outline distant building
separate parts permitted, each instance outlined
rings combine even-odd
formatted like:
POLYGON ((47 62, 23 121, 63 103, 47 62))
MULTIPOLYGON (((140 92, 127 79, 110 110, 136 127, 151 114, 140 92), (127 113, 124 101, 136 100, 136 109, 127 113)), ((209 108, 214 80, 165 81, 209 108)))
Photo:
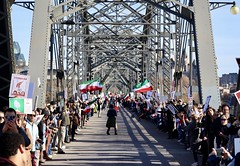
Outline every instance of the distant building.
POLYGON ((223 74, 222 77, 219 78, 220 84, 220 86, 225 87, 230 87, 235 84, 237 84, 238 76, 238 74, 236 73, 230 73, 228 74, 223 74))
POLYGON ((21 49, 19 43, 14 41, 13 45, 14 47, 14 56, 15 54, 14 59, 15 57, 14 62, 15 60, 16 73, 20 73, 21 71, 26 70, 26 61, 24 56, 21 52, 21 49))

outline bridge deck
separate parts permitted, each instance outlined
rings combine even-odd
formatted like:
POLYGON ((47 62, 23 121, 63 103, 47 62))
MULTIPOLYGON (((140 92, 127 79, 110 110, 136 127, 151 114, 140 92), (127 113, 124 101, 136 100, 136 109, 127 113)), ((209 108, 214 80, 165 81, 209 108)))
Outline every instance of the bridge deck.
POLYGON ((110 132, 111 135, 106 135, 106 129, 105 124, 107 119, 106 115, 106 111, 102 111, 102 117, 98 118, 96 114, 89 120, 85 129, 81 129, 76 137, 77 141, 67 144, 65 150, 66 154, 58 154, 53 156, 53 160, 45 163, 42 165, 79 165, 83 166, 108 165, 142 165, 146 166, 151 165, 178 165, 187 166, 193 164, 193 157, 191 152, 185 150, 183 146, 178 143, 176 139, 167 139, 167 134, 157 129, 155 125, 148 120, 143 120, 139 121, 135 118, 131 118, 131 113, 124 109, 121 109, 118 114, 117 120, 118 126, 118 135, 114 135, 114 131, 112 128, 110 132))

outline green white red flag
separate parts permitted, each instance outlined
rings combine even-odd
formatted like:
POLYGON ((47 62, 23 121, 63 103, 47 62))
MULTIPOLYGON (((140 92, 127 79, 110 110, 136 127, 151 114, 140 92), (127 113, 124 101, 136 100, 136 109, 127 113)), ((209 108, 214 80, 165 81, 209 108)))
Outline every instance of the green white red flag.
POLYGON ((80 92, 84 92, 82 93, 89 91, 103 90, 102 89, 103 85, 100 83, 99 79, 93 79, 95 80, 91 80, 83 82, 79 85, 79 88, 80 92))
POLYGON ((88 81, 82 82, 79 86, 80 93, 81 92, 86 92, 87 90, 87 86, 96 80, 90 80, 88 81))
POLYGON ((127 94, 124 98, 125 102, 126 101, 130 98, 130 94, 127 94))
POLYGON ((84 108, 83 112, 84 114, 88 114, 91 110, 90 106, 88 105, 84 108))
POLYGON ((153 88, 150 82, 146 79, 145 81, 134 86, 133 91, 136 92, 146 92, 152 90, 153 90, 153 88))
POLYGON ((87 86, 87 90, 90 91, 95 91, 100 90, 101 91, 103 87, 102 82, 101 84, 99 80, 96 80, 92 82, 87 86))
POLYGON ((98 98, 95 99, 87 103, 87 105, 83 111, 84 114, 88 114, 91 110, 90 106, 95 102, 96 102, 98 98))

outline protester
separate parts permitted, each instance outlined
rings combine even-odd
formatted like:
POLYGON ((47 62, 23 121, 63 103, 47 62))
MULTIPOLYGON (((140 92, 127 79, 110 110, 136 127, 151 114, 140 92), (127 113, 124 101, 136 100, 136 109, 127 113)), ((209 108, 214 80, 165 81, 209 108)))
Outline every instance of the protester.
POLYGON ((0 124, 3 123, 4 123, 4 112, 0 111, 0 124))
POLYGON ((226 115, 222 115, 221 118, 221 127, 219 133, 218 133, 220 137, 221 141, 221 147, 227 148, 227 146, 229 139, 229 128, 227 124, 228 124, 228 120, 226 115))
POLYGON ((107 120, 106 127, 108 128, 107 131, 107 135, 110 135, 110 128, 113 127, 114 127, 115 133, 116 136, 117 134, 117 126, 116 119, 117 113, 115 109, 114 110, 114 105, 110 104, 109 107, 108 113, 107 114, 108 118, 107 120))
POLYGON ((174 114, 169 110, 171 109, 167 109, 167 120, 166 121, 167 125, 168 139, 172 139, 173 138, 173 134, 175 126, 174 124, 175 120, 175 114, 174 114))
POLYGON ((198 125, 199 121, 199 116, 195 114, 192 114, 191 116, 191 120, 190 124, 186 127, 187 132, 188 130, 189 135, 190 145, 193 155, 194 159, 194 164, 193 162, 192 166, 197 166, 198 164, 198 157, 197 155, 198 149, 200 145, 200 129, 198 125))
POLYGON ((97 106, 98 118, 102 117, 101 116, 101 106, 102 102, 100 98, 97 98, 97 106))
POLYGON ((39 139, 39 133, 37 125, 35 123, 34 124, 36 115, 35 111, 32 111, 32 113, 27 115, 27 120, 26 127, 30 132, 32 140, 31 156, 32 160, 32 166, 38 166, 39 164, 39 159, 40 153, 39 149, 36 149, 37 145, 37 143, 39 143, 43 141, 39 139))
POLYGON ((44 132, 44 136, 43 140, 44 144, 42 149, 43 153, 43 158, 47 160, 52 160, 52 158, 48 156, 52 155, 51 154, 51 147, 52 133, 54 128, 52 128, 51 123, 52 123, 50 119, 50 111, 47 109, 43 109, 42 112, 43 118, 42 118, 44 125, 43 123, 44 129, 43 127, 44 132))
POLYGON ((69 116, 70 112, 68 108, 65 108, 65 114, 64 114, 66 125, 65 137, 64 142, 66 143, 70 143, 69 132, 70 134, 69 130, 70 132, 70 120, 69 116))
POLYGON ((31 141, 30 140, 23 129, 22 128, 17 126, 16 121, 16 111, 12 108, 7 108, 5 111, 4 118, 5 116, 4 123, 0 124, 0 137, 3 133, 8 132, 14 132, 18 133, 22 135, 25 141, 25 145, 26 147, 30 145, 31 141))
POLYGON ((80 125, 79 118, 78 114, 77 114, 76 110, 72 110, 71 115, 72 120, 71 121, 71 141, 75 141, 75 136, 77 127, 80 125))
POLYGON ((25 141, 21 134, 20 134, 16 132, 4 132, 0 137, 0 165, 11 166, 26 166, 27 164, 27 156, 25 146, 25 141))
POLYGON ((30 140, 31 142, 31 144, 28 146, 24 148, 26 149, 27 161, 26 166, 32 166, 31 151, 32 147, 32 137, 30 132, 28 128, 26 128, 26 123, 27 123, 25 119, 23 118, 25 118, 25 114, 17 114, 17 118, 16 121, 17 125, 23 129, 26 133, 26 134, 30 140))
POLYGON ((211 153, 209 154, 208 163, 209 166, 220 166, 218 165, 225 166, 239 166, 240 162, 240 152, 237 153, 235 157, 231 155, 229 151, 223 147, 217 149, 213 148, 211 153))
POLYGON ((60 114, 58 120, 58 154, 65 154, 65 152, 63 150, 63 146, 66 134, 66 132, 67 120, 68 116, 65 109, 63 107, 62 109, 64 110, 60 111, 60 114))
POLYGON ((59 149, 55 146, 57 146, 58 130, 58 121, 59 113, 59 109, 55 109, 51 116, 50 117, 51 123, 50 128, 54 129, 53 130, 52 134, 51 149, 52 151, 56 151, 59 149))

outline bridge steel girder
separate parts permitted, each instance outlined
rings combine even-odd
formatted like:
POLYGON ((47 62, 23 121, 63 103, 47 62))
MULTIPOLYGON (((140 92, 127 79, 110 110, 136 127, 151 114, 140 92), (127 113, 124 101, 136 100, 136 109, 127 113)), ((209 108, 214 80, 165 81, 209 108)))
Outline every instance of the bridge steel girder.
POLYGON ((33 96, 36 97, 38 96, 38 99, 36 103, 36 107, 44 108, 46 104, 46 97, 47 75, 48 68, 49 50, 50 37, 51 25, 51 21, 49 18, 49 14, 47 10, 50 5, 50 0, 35 0, 35 5, 33 21, 32 26, 32 33, 30 43, 31 43, 30 47, 29 62, 29 73, 31 82, 35 84, 34 88, 34 92, 33 96), (38 86, 38 84, 38 79, 39 77, 42 85, 40 90, 38 86))
POLYGON ((11 14, 10 12, 11 2, 7 0, 1 0, 0 3, 0 51, 1 49, 0 56, 0 83, 0 109, 1 109, 5 106, 9 106, 9 98, 8 100, 10 86, 11 78, 12 73, 15 71, 15 67, 13 46, 12 36, 11 21, 11 14))
POLYGON ((35 2, 33 1, 17 1, 19 2, 14 2, 15 5, 20 6, 33 11, 34 10, 34 6, 35 2))
MULTIPOLYGON (((66 57, 66 83, 65 87, 67 88, 67 98, 74 98, 73 96, 75 92, 74 93, 74 89, 76 89, 75 75, 77 74, 75 70, 75 65, 74 65, 77 60, 76 54, 74 53, 78 52, 75 50, 75 38, 72 36, 66 36, 66 57)), ((74 8, 75 8, 77 4, 73 1, 66 6, 66 12, 71 11, 73 7, 74 8)), ((75 26, 71 24, 67 25, 66 26, 66 30, 71 33, 75 31, 75 26)), ((74 13, 67 15, 67 20, 74 20, 75 16, 75 13, 74 13)))
POLYGON ((194 12, 194 18, 193 16, 194 21, 193 23, 195 39, 196 48, 197 62, 199 76, 200 88, 200 101, 201 103, 206 102, 202 100, 206 100, 208 96, 211 96, 210 105, 211 106, 216 109, 221 105, 220 96, 219 85, 219 81, 217 71, 217 66, 214 47, 214 43, 211 24, 211 18, 208 0, 204 0, 200 2, 197 0, 193 0, 193 5, 195 9, 194 12))
MULTIPOLYGON (((191 23, 194 31, 194 38, 195 56, 199 73, 199 85, 200 103, 207 95, 212 94, 212 100, 219 104, 217 77, 217 73, 215 70, 211 75, 214 80, 209 81, 205 74, 212 70, 205 73, 203 66, 204 58, 211 59, 211 66, 216 67, 215 57, 213 48, 213 39, 211 33, 211 22, 209 11, 209 2, 206 0, 201 4, 195 0, 176 0, 156 2, 151 0, 133 1, 105 1, 93 1, 93 4, 76 1, 78 7, 76 12, 73 7, 71 12, 75 12, 75 26, 78 25, 78 28, 72 33, 80 39, 78 43, 80 47, 77 56, 82 56, 83 61, 83 74, 90 76, 92 72, 91 65, 99 63, 103 57, 111 56, 109 64, 120 64, 111 60, 117 57, 130 56, 130 50, 135 54, 134 61, 142 66, 141 71, 136 73, 136 78, 142 78, 138 82, 146 78, 151 77, 151 81, 154 81, 157 86, 157 68, 155 64, 156 59, 162 58, 163 74, 165 86, 164 95, 170 92, 169 83, 171 84, 171 66, 170 62, 172 45, 171 44, 175 39, 172 37, 176 36, 178 41, 173 46, 176 52, 177 70, 181 70, 182 66, 179 64, 182 58, 180 53, 184 50, 188 51, 186 39, 189 39, 189 35, 183 38, 184 34, 190 34, 191 32, 183 27, 186 22, 191 23), (156 58, 152 50, 164 50, 164 56, 156 58), (209 35, 207 39, 203 39, 199 36, 207 36, 202 33, 206 28, 209 35), (88 66, 88 57, 94 57, 95 61, 88 66), (169 24, 176 22, 174 31, 172 31, 169 24), (206 40, 208 40, 210 49, 203 46, 206 40), (141 22, 141 24, 126 24, 129 22, 141 22), (103 50, 95 51, 98 49, 89 49, 93 46, 103 50), (122 50, 128 50, 123 54, 118 54, 122 50), (176 25, 182 28, 176 30, 176 25), (108 55, 105 50, 112 52, 108 55), (156 13, 162 13, 157 16, 156 13), (157 23, 163 23, 163 26, 157 23), (206 25, 204 28, 200 25, 206 25), (205 13, 200 9, 203 8, 205 13), (154 70, 155 74, 150 71, 154 70), (203 13, 203 17, 199 16, 203 13), (168 22, 163 22, 167 20, 168 22), (141 46, 141 48, 136 47, 141 46)), ((129 70, 129 68, 122 65, 123 69, 129 70)), ((91 76, 93 79, 96 75, 91 76)), ((68 0, 72 2, 74 0, 68 0)))

